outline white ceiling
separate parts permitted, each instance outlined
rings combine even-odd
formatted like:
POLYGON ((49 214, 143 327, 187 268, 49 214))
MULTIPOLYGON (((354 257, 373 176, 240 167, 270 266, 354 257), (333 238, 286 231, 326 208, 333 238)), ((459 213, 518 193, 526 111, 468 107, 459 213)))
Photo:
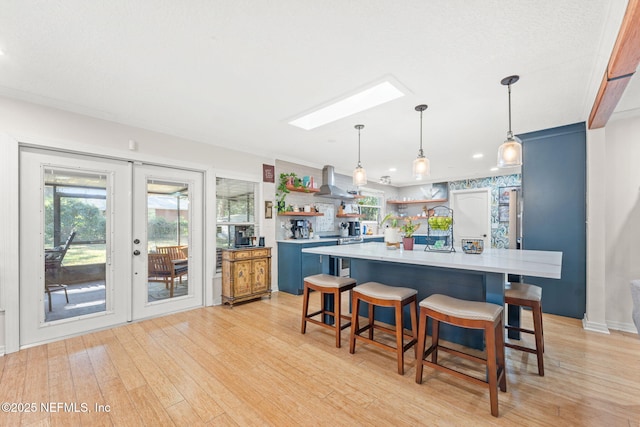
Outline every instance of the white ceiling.
MULTIPOLYGON (((513 131, 518 134, 587 120, 626 7, 626 0, 442 1, 334 0, 322 1, 288 0, 91 1, 81 0, 45 1, 0 0, 0 38, 0 95, 16 98, 209 143, 318 167, 332 163, 338 172, 350 174, 357 162, 357 123, 362 123, 362 162, 371 181, 390 174, 394 185, 415 183, 409 173, 419 145, 419 115, 413 107, 424 102, 430 106, 424 114, 424 149, 432 164, 431 182, 491 175, 498 148, 508 129, 507 89, 499 83, 504 76, 519 74, 521 80, 512 87, 513 131), (287 124, 288 120, 387 76, 393 77, 411 92, 406 97, 307 132, 287 124), (482 160, 471 159, 476 152, 485 154, 482 160)), ((640 85, 635 78, 618 109, 636 111, 640 105, 640 85)))

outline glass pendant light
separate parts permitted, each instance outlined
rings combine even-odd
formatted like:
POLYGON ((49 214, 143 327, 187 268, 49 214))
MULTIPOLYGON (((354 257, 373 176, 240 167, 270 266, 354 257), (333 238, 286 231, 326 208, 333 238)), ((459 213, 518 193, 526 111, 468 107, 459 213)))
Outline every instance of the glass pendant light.
POLYGON ((522 142, 518 137, 514 137, 511 127, 511 84, 516 83, 519 79, 519 75, 512 75, 501 80, 501 84, 508 86, 509 121, 509 129, 507 134, 507 138, 499 148, 497 165, 499 168, 516 167, 522 165, 522 142))
POLYGON ((413 161, 413 175, 415 179, 420 180, 430 175, 430 163, 429 159, 424 156, 422 140, 422 125, 423 111, 427 109, 428 105, 422 104, 415 107, 415 110, 420 112, 420 148, 418 153, 418 157, 413 161))
POLYGON ((367 181, 366 170, 362 167, 360 159, 360 131, 365 125, 359 124, 354 126, 358 131, 358 163, 353 173, 353 185, 358 186, 366 185, 367 181))

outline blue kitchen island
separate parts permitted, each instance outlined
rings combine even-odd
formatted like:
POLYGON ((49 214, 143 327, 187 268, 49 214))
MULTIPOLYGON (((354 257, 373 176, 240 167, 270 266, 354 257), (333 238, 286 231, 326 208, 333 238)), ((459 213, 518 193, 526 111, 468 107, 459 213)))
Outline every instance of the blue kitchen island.
MULTIPOLYGON (((416 245, 413 251, 405 251, 401 249, 389 250, 384 243, 369 243, 356 245, 306 248, 301 252, 320 256, 329 260, 333 258, 348 258, 352 261, 350 275, 357 280, 358 284, 373 281, 389 285, 415 288, 418 292, 418 301, 437 293, 468 300, 483 301, 504 305, 504 292, 507 274, 522 275, 557 279, 561 278, 562 253, 553 251, 538 251, 499 249, 487 249, 481 254, 466 254, 461 251, 449 253, 424 251, 424 245, 416 245)), ((469 347, 484 348, 482 331, 471 331, 443 324, 441 328, 443 338, 469 347)), ((380 309, 375 317, 384 322, 393 324, 393 312, 380 309)), ((509 309, 509 321, 513 324, 519 324, 520 312, 518 308, 509 309)), ((511 338, 519 338, 519 334, 510 334, 511 338)), ((360 313, 366 315, 366 309, 360 313)))

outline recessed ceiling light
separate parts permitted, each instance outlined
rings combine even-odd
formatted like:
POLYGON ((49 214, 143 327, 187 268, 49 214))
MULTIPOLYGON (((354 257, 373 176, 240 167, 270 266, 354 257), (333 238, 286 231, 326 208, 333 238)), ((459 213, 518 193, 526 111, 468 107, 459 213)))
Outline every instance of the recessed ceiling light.
POLYGON ((493 167, 489 170, 492 171, 496 171, 500 169, 497 167, 493 167))
POLYGON ((393 172, 397 171, 397 168, 393 167, 391 167, 390 169, 389 167, 389 172, 393 172))
POLYGON ((481 153, 476 153, 475 155, 474 153, 472 157, 475 159, 479 159, 483 157, 483 154, 481 153))
POLYGON ((1 48, 0 51, 0 56, 4 55, 4 52, 1 48))
POLYGON ((292 125, 306 130, 310 130, 326 124, 385 103, 406 95, 402 91, 395 86, 389 81, 384 81, 372 87, 371 87, 324 107, 289 122, 292 125))

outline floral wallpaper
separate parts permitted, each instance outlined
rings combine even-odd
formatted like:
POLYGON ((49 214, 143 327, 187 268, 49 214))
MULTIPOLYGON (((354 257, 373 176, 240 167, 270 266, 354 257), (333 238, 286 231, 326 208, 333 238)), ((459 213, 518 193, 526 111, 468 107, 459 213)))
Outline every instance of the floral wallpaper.
POLYGON ((508 248, 509 243, 508 228, 509 222, 500 222, 499 211, 499 188, 504 187, 521 186, 521 174, 514 174, 508 175, 456 181, 449 182, 449 190, 458 190, 482 188, 491 188, 491 226, 492 230, 491 247, 496 248, 508 248))

